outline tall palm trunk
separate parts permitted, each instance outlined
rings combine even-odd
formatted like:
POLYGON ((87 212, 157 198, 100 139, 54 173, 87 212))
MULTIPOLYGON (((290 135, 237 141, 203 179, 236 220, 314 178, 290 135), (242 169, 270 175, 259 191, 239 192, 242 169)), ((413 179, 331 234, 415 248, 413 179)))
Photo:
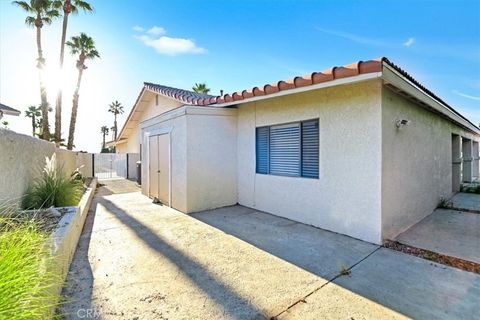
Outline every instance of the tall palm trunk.
POLYGON ((103 135, 103 145, 102 149, 105 149, 106 141, 105 140, 106 134, 104 130, 103 135))
POLYGON ((79 71, 77 82, 77 84, 73 98, 71 116, 70 123, 68 140, 67 147, 68 150, 72 150, 73 146, 75 128, 78 108, 79 95, 79 91, 83 72, 84 68, 83 67, 83 63, 79 63, 78 69, 79 71))
POLYGON ((35 137, 36 127, 36 118, 34 114, 32 116, 32 136, 35 137))
POLYGON ((49 136, 50 136, 49 132, 48 111, 48 105, 46 89, 43 80, 43 71, 44 61, 42 48, 41 41, 41 29, 43 25, 40 15, 38 15, 35 23, 36 29, 36 38, 37 44, 38 58, 37 67, 39 72, 40 92, 41 101, 42 121, 42 138, 45 140, 49 140, 49 136))
POLYGON ((118 139, 117 138, 117 115, 115 112, 114 117, 114 140, 118 139))
MULTIPOLYGON (((61 42, 60 55, 60 73, 63 70, 64 56, 66 38, 66 34, 68 22, 68 18, 71 11, 71 4, 70 0, 67 0, 64 5, 64 12, 63 21, 61 42)), ((62 102, 62 90, 60 87, 57 92, 55 115, 55 142, 58 148, 61 140, 61 124, 62 102)))

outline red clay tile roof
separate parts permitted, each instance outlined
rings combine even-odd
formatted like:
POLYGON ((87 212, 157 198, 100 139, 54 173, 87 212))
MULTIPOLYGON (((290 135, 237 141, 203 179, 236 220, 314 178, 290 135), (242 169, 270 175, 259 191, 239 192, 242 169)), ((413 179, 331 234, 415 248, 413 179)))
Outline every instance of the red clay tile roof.
POLYGON ((208 100, 214 96, 198 93, 191 91, 161 85, 147 82, 144 82, 144 87, 150 90, 175 99, 186 104, 192 104, 198 101, 208 100))
POLYGON ((151 83, 144 83, 146 88, 173 98, 186 104, 198 106, 206 106, 244 100, 252 97, 268 95, 281 91, 308 86, 333 80, 355 76, 361 74, 380 72, 382 71, 382 61, 388 61, 385 57, 372 60, 364 61, 359 61, 345 66, 333 67, 323 71, 310 73, 303 76, 298 76, 289 80, 282 80, 272 84, 266 84, 262 86, 219 96, 202 95, 190 91, 163 86, 151 83))
POLYGON ((358 61, 347 65, 332 67, 323 71, 310 73, 287 80, 282 80, 272 84, 266 84, 262 86, 248 89, 218 96, 201 95, 190 91, 162 86, 149 83, 145 83, 146 88, 157 87, 163 87, 162 91, 166 92, 167 95, 187 104, 199 106, 212 106, 219 104, 245 100, 254 97, 267 95, 286 90, 308 86, 337 79, 346 78, 369 73, 382 72, 383 65, 384 63, 390 66, 428 95, 444 105, 453 112, 476 127, 478 127, 432 92, 421 84, 409 74, 385 57, 378 58, 366 61, 358 61))
MULTIPOLYGON (((176 100, 187 105, 202 106, 213 106, 220 105, 224 103, 241 102, 250 98, 267 95, 282 91, 309 86, 334 80, 351 77, 363 74, 382 72, 384 63, 391 67, 431 97, 441 103, 453 112, 474 126, 478 127, 421 84, 405 71, 390 61, 385 57, 381 57, 376 59, 365 61, 358 61, 347 65, 334 67, 328 69, 320 72, 309 73, 303 76, 298 76, 288 80, 282 80, 272 84, 267 84, 260 86, 219 96, 213 96, 201 94, 186 90, 169 87, 151 83, 145 82, 144 87, 140 93, 135 104, 136 105, 139 99, 145 90, 153 91, 176 100)), ((123 127, 118 138, 120 138, 124 129, 123 127)), ((133 109, 127 120, 127 123, 133 111, 133 109)))

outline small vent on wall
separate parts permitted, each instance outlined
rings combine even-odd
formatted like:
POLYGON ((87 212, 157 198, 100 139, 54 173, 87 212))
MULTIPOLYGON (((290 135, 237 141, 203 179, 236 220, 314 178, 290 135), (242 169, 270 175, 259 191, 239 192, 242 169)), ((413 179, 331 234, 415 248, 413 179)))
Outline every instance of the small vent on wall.
POLYGON ((156 106, 158 106, 158 94, 156 94, 155 99, 156 106))

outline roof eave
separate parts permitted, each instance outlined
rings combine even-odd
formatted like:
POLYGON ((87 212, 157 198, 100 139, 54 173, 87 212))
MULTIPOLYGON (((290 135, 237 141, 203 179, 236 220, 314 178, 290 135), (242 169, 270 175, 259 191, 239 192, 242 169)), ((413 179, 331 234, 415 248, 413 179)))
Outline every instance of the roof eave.
POLYGON ((458 125, 480 136, 480 128, 479 128, 453 108, 442 101, 437 97, 427 92, 405 76, 402 72, 388 62, 384 62, 383 75, 384 84, 395 87, 399 90, 399 93, 403 93, 417 101, 421 104, 425 104, 436 112, 446 117, 458 125))
POLYGON ((259 96, 255 96, 251 98, 247 98, 239 101, 235 101, 210 105, 212 107, 225 107, 244 104, 246 103, 268 99, 299 93, 304 92, 335 86, 355 83, 365 81, 381 78, 383 72, 373 72, 371 73, 366 73, 344 78, 336 79, 329 81, 325 82, 302 87, 285 90, 270 94, 266 95, 259 96))

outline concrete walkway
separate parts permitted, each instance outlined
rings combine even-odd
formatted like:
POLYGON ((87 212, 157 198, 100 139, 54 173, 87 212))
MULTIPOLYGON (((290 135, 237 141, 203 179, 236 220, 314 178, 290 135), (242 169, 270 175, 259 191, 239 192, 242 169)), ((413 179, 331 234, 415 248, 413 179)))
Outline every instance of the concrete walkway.
POLYGON ((107 182, 97 193, 72 264, 64 293, 67 302, 61 309, 67 319, 84 319, 89 309, 91 318, 100 319, 263 319, 275 316, 282 319, 328 318, 365 319, 414 317, 442 319, 453 318, 473 318, 477 315, 477 305, 480 298, 480 276, 386 249, 344 236, 314 228, 239 206, 217 209, 189 216, 169 208, 156 205, 137 191, 119 194, 113 193, 114 187, 107 182))
POLYGON ((441 209, 437 209, 430 215, 397 237, 397 241, 407 245, 428 250, 450 256, 473 262, 480 263, 480 214, 453 210, 441 209))
POLYGON ((458 193, 450 199, 451 205, 454 208, 458 210, 469 211, 480 213, 480 194, 466 193, 460 193, 462 192, 458 193))

